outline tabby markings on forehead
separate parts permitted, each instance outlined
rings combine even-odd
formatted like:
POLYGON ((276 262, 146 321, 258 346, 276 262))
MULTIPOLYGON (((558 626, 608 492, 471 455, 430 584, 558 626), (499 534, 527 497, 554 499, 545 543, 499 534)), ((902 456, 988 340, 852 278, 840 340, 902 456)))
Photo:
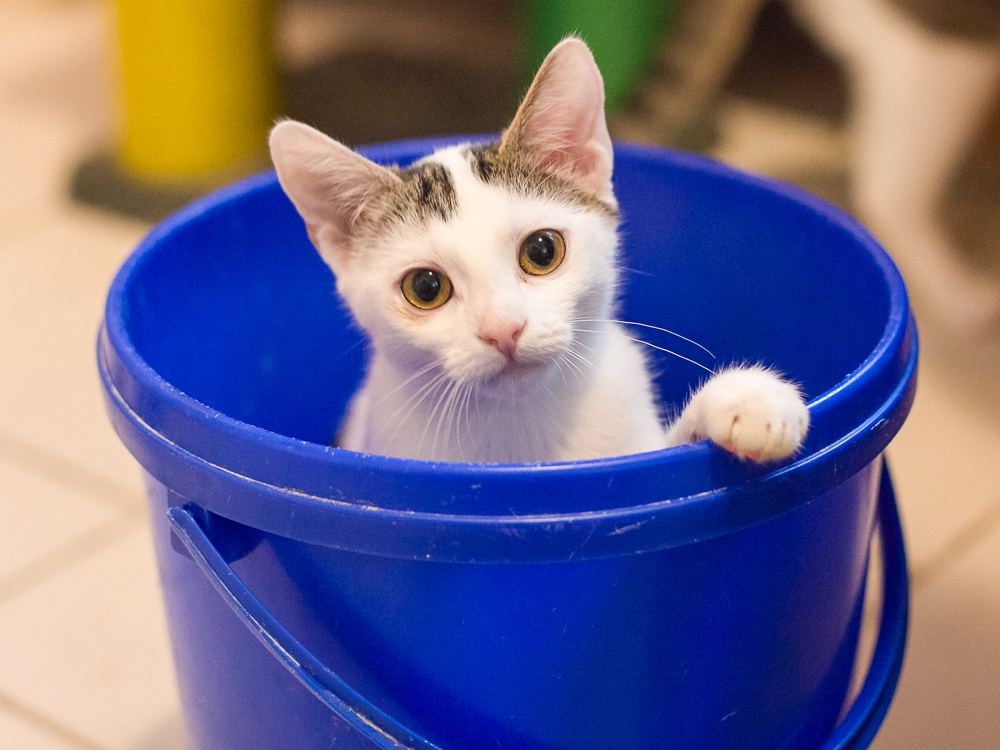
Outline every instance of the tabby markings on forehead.
POLYGON ((454 183, 451 173, 444 165, 428 162, 416 164, 404 170, 396 170, 401 179, 385 190, 368 208, 375 217, 376 225, 395 222, 427 221, 433 218, 439 218, 446 221, 454 215, 457 209, 457 201, 454 183))
POLYGON ((485 184, 500 186, 519 194, 546 197, 597 210, 612 219, 617 219, 618 215, 616 208, 597 197, 574 187, 570 180, 560 174, 546 171, 537 168, 535 159, 530 151, 517 148, 500 148, 500 141, 467 147, 466 154, 473 174, 485 184))

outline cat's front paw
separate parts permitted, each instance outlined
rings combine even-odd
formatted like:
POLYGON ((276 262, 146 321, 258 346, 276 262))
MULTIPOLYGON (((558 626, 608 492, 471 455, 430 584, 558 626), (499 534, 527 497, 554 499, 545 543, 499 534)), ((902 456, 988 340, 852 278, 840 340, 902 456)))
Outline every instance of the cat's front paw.
POLYGON ((678 422, 692 440, 709 439, 740 458, 760 462, 776 461, 793 455, 802 445, 809 425, 809 412, 797 387, 764 367, 742 367, 723 371, 708 381, 692 398, 678 422))

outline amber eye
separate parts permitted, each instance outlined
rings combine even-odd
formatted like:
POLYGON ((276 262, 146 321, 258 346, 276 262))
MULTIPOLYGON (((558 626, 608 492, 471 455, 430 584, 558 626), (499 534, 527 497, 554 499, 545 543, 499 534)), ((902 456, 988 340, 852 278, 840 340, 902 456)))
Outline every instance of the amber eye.
POLYGON ((443 273, 430 269, 421 268, 409 270, 401 281, 401 289, 404 296, 409 303, 418 308, 428 310, 439 307, 446 303, 452 294, 452 286, 448 277, 443 273))
POLYGON ((550 229, 544 229, 532 233, 522 241, 519 252, 519 265, 524 272, 531 275, 544 275, 552 272, 561 264, 565 255, 565 240, 560 232, 550 229))

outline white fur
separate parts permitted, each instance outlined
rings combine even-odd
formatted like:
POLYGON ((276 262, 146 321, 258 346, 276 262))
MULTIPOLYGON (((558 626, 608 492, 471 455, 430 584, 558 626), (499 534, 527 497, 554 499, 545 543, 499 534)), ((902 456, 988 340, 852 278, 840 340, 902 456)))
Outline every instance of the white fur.
MULTIPOLYGON (((800 446, 809 418, 798 390, 764 368, 733 369, 712 378, 696 395, 668 432, 661 422, 644 354, 613 317, 618 278, 616 222, 608 212, 565 196, 521 193, 478 180, 460 146, 443 149, 427 158, 449 169, 458 203, 453 216, 393 224, 391 230, 353 235, 367 195, 399 178, 298 123, 280 124, 271 135, 272 154, 283 186, 306 220, 315 244, 335 273, 338 291, 371 339, 372 352, 364 383, 352 402, 340 436, 341 447, 356 451, 429 460, 496 462, 568 461, 643 452, 707 437, 745 459, 770 460, 788 456, 800 446), (557 229, 567 240, 563 263, 548 275, 532 276, 521 271, 517 258, 521 240, 538 229, 557 229), (399 285, 407 270, 428 267, 446 273, 453 285, 452 298, 434 310, 419 310, 406 302, 399 285), (517 331, 506 354, 490 338, 517 331)), ((536 149, 544 165, 555 169, 579 189, 611 204, 611 145, 604 119, 602 83, 589 51, 579 40, 567 40, 551 53, 504 139, 518 139, 536 149)))

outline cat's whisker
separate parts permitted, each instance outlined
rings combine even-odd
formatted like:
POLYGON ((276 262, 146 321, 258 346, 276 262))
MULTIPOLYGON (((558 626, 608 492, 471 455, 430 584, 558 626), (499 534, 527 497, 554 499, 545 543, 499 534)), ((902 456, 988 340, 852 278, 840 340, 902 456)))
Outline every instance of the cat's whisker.
MULTIPOLYGON (((632 341, 671 355, 688 362, 704 370, 713 375, 717 374, 716 371, 697 361, 673 351, 653 344, 644 340, 622 334, 625 338, 632 341)), ((599 331, 585 329, 573 328, 574 332, 589 333, 602 333, 599 331)))
POLYGON ((565 371, 562 366, 561 356, 560 358, 555 359, 555 363, 563 380, 564 387, 568 387, 568 380, 565 371))
POLYGON ((584 364, 591 368, 592 370, 597 371, 597 368, 592 361, 581 353, 572 348, 569 348, 564 351, 569 356, 570 356, 575 360, 584 364))
POLYGON ((416 390, 404 404, 396 411, 396 416, 409 404, 413 403, 413 406, 402 421, 406 421, 422 400, 437 388, 438 388, 443 381, 447 379, 447 374, 444 372, 440 372, 416 390))
POLYGON ((443 388, 437 394, 437 400, 429 415, 425 415, 424 426, 417 448, 418 455, 422 452, 423 446, 432 420, 437 408, 450 386, 450 382, 445 382, 443 388))
POLYGON ((581 318, 577 318, 572 322, 580 322, 585 323, 589 322, 608 323, 617 323, 623 325, 642 327, 666 333, 689 343, 701 349, 714 359, 718 358, 707 348, 701 344, 672 330, 661 327, 643 323, 614 319, 581 318))
POLYGON ((473 403, 477 400, 480 385, 478 381, 471 383, 469 396, 467 401, 466 410, 466 425, 469 436, 469 440, 473 448, 474 456, 477 461, 481 461, 483 457, 481 443, 477 436, 471 417, 471 408, 473 403))
MULTIPOLYGON (((442 414, 444 439, 444 453, 450 453, 449 447, 452 441, 452 433, 454 426, 454 415, 462 390, 463 383, 457 383, 452 389, 442 414)), ((456 447, 460 448, 458 439, 456 434, 456 447)), ((459 453, 461 460, 465 460, 461 456, 461 452, 459 448, 459 453)), ((437 455, 437 449, 435 444, 435 455, 437 455)))
POLYGON ((425 429, 429 428, 432 421, 434 424, 434 439, 431 445, 430 459, 437 454, 437 446, 438 436, 441 431, 441 424, 447 405, 451 400, 451 395, 455 388, 455 382, 453 379, 445 388, 442 392, 432 410, 425 429))
POLYGON ((482 420, 482 413, 479 400, 479 384, 477 381, 475 385, 474 397, 475 405, 478 419, 482 420))
MULTIPOLYGON (((547 382, 542 381, 541 386, 549 397, 550 399, 554 399, 554 395, 552 391, 547 382)), ((559 362, 556 362, 557 367, 559 362)))
POLYGON ((438 437, 445 411, 445 409, 441 407, 449 402, 457 383, 456 381, 450 380, 439 397, 427 419, 424 430, 421 437, 420 446, 422 448, 429 429, 432 422, 435 422, 434 440, 431 446, 431 454, 436 455, 438 437))
MULTIPOLYGON (((424 400, 432 395, 447 377, 446 373, 442 372, 434 376, 431 380, 424 384, 394 412, 391 419, 387 421, 387 425, 395 424, 395 428, 387 443, 392 444, 403 425, 407 423, 409 419, 424 400), (409 406, 407 413, 400 419, 395 419, 409 406)), ((384 432, 384 427, 375 437, 380 437, 384 432)))
POLYGON ((439 358, 432 361, 412 374, 397 386, 386 393, 372 405, 372 407, 381 405, 384 401, 405 387, 418 378, 424 375, 439 366, 443 364, 443 360, 439 358))
MULTIPOLYGON (((624 399, 629 400, 634 399, 636 395, 626 393, 618 384, 589 359, 573 349, 565 350, 580 362, 588 366, 605 382, 620 393, 624 399)), ((592 351, 590 347, 578 341, 577 343, 592 351)))
POLYGON ((401 426, 405 423, 406 419, 422 398, 420 394, 431 386, 434 382, 434 379, 429 383, 424 385, 414 393, 409 396, 393 413, 390 418, 378 430, 375 434, 376 439, 381 438, 389 427, 395 425, 395 429, 390 437, 388 442, 391 444, 398 433, 401 426), (411 409, 403 419, 398 419, 400 414, 411 405, 411 409))
MULTIPOLYGON (((592 360, 584 356, 580 352, 572 351, 578 358, 589 366, 598 374, 600 374, 605 381, 617 389, 624 395, 624 393, 617 384, 606 375, 601 370, 592 360)), ((596 355, 596 353, 592 347, 581 341, 577 340, 574 343, 579 346, 596 355)))
POLYGON ((454 414, 454 424, 456 444, 462 461, 466 461, 466 455, 465 448, 462 437, 462 431, 464 411, 464 407, 471 387, 469 383, 464 383, 459 391, 459 395, 456 404, 456 408, 454 414))
POLYGON ((473 448, 474 455, 479 456, 479 451, 474 432, 471 425, 470 414, 470 406, 474 393, 478 392, 478 382, 470 382, 466 391, 466 395, 464 403, 464 416, 466 429, 468 436, 473 448))
POLYGON ((433 457, 439 455, 437 446, 438 436, 438 431, 443 429, 444 454, 450 453, 449 447, 453 430, 455 434, 456 447, 460 447, 460 442, 455 415, 465 384, 464 382, 456 381, 449 388, 447 398, 439 415, 432 450, 433 457))
POLYGON ((568 388, 568 381, 564 370, 562 366, 561 357, 557 357, 554 361, 554 363, 560 374, 563 380, 563 386, 568 388))
MULTIPOLYGON (((593 354, 597 354, 592 347, 580 340, 576 340, 574 343, 579 346, 584 348, 593 354)), ((596 370, 596 365, 594 365, 594 366, 596 370)))
POLYGON ((579 375, 572 371, 572 369, 569 364, 564 355, 560 355, 557 361, 559 365, 560 369, 564 374, 564 382, 568 384, 568 379, 565 374, 565 370, 563 369, 563 365, 572 372, 579 382, 579 375))
POLYGON ((580 386, 585 386, 585 381, 584 374, 580 366, 571 360, 567 356, 572 350, 564 350, 560 359, 567 365, 576 378, 580 386))
MULTIPOLYGON (((428 458, 432 460, 436 456, 438 440, 446 405, 450 402, 451 395, 455 385, 454 381, 448 383, 435 404, 428 418, 425 427, 425 435, 432 422, 435 425, 428 458)), ((421 440, 421 445, 423 445, 423 436, 421 440)))
POLYGON ((445 441, 446 447, 450 441, 450 437, 454 431, 455 444, 458 449, 461 460, 465 461, 461 443, 460 429, 459 427, 460 407, 466 384, 462 382, 458 384, 449 400, 449 404, 445 413, 445 441))

